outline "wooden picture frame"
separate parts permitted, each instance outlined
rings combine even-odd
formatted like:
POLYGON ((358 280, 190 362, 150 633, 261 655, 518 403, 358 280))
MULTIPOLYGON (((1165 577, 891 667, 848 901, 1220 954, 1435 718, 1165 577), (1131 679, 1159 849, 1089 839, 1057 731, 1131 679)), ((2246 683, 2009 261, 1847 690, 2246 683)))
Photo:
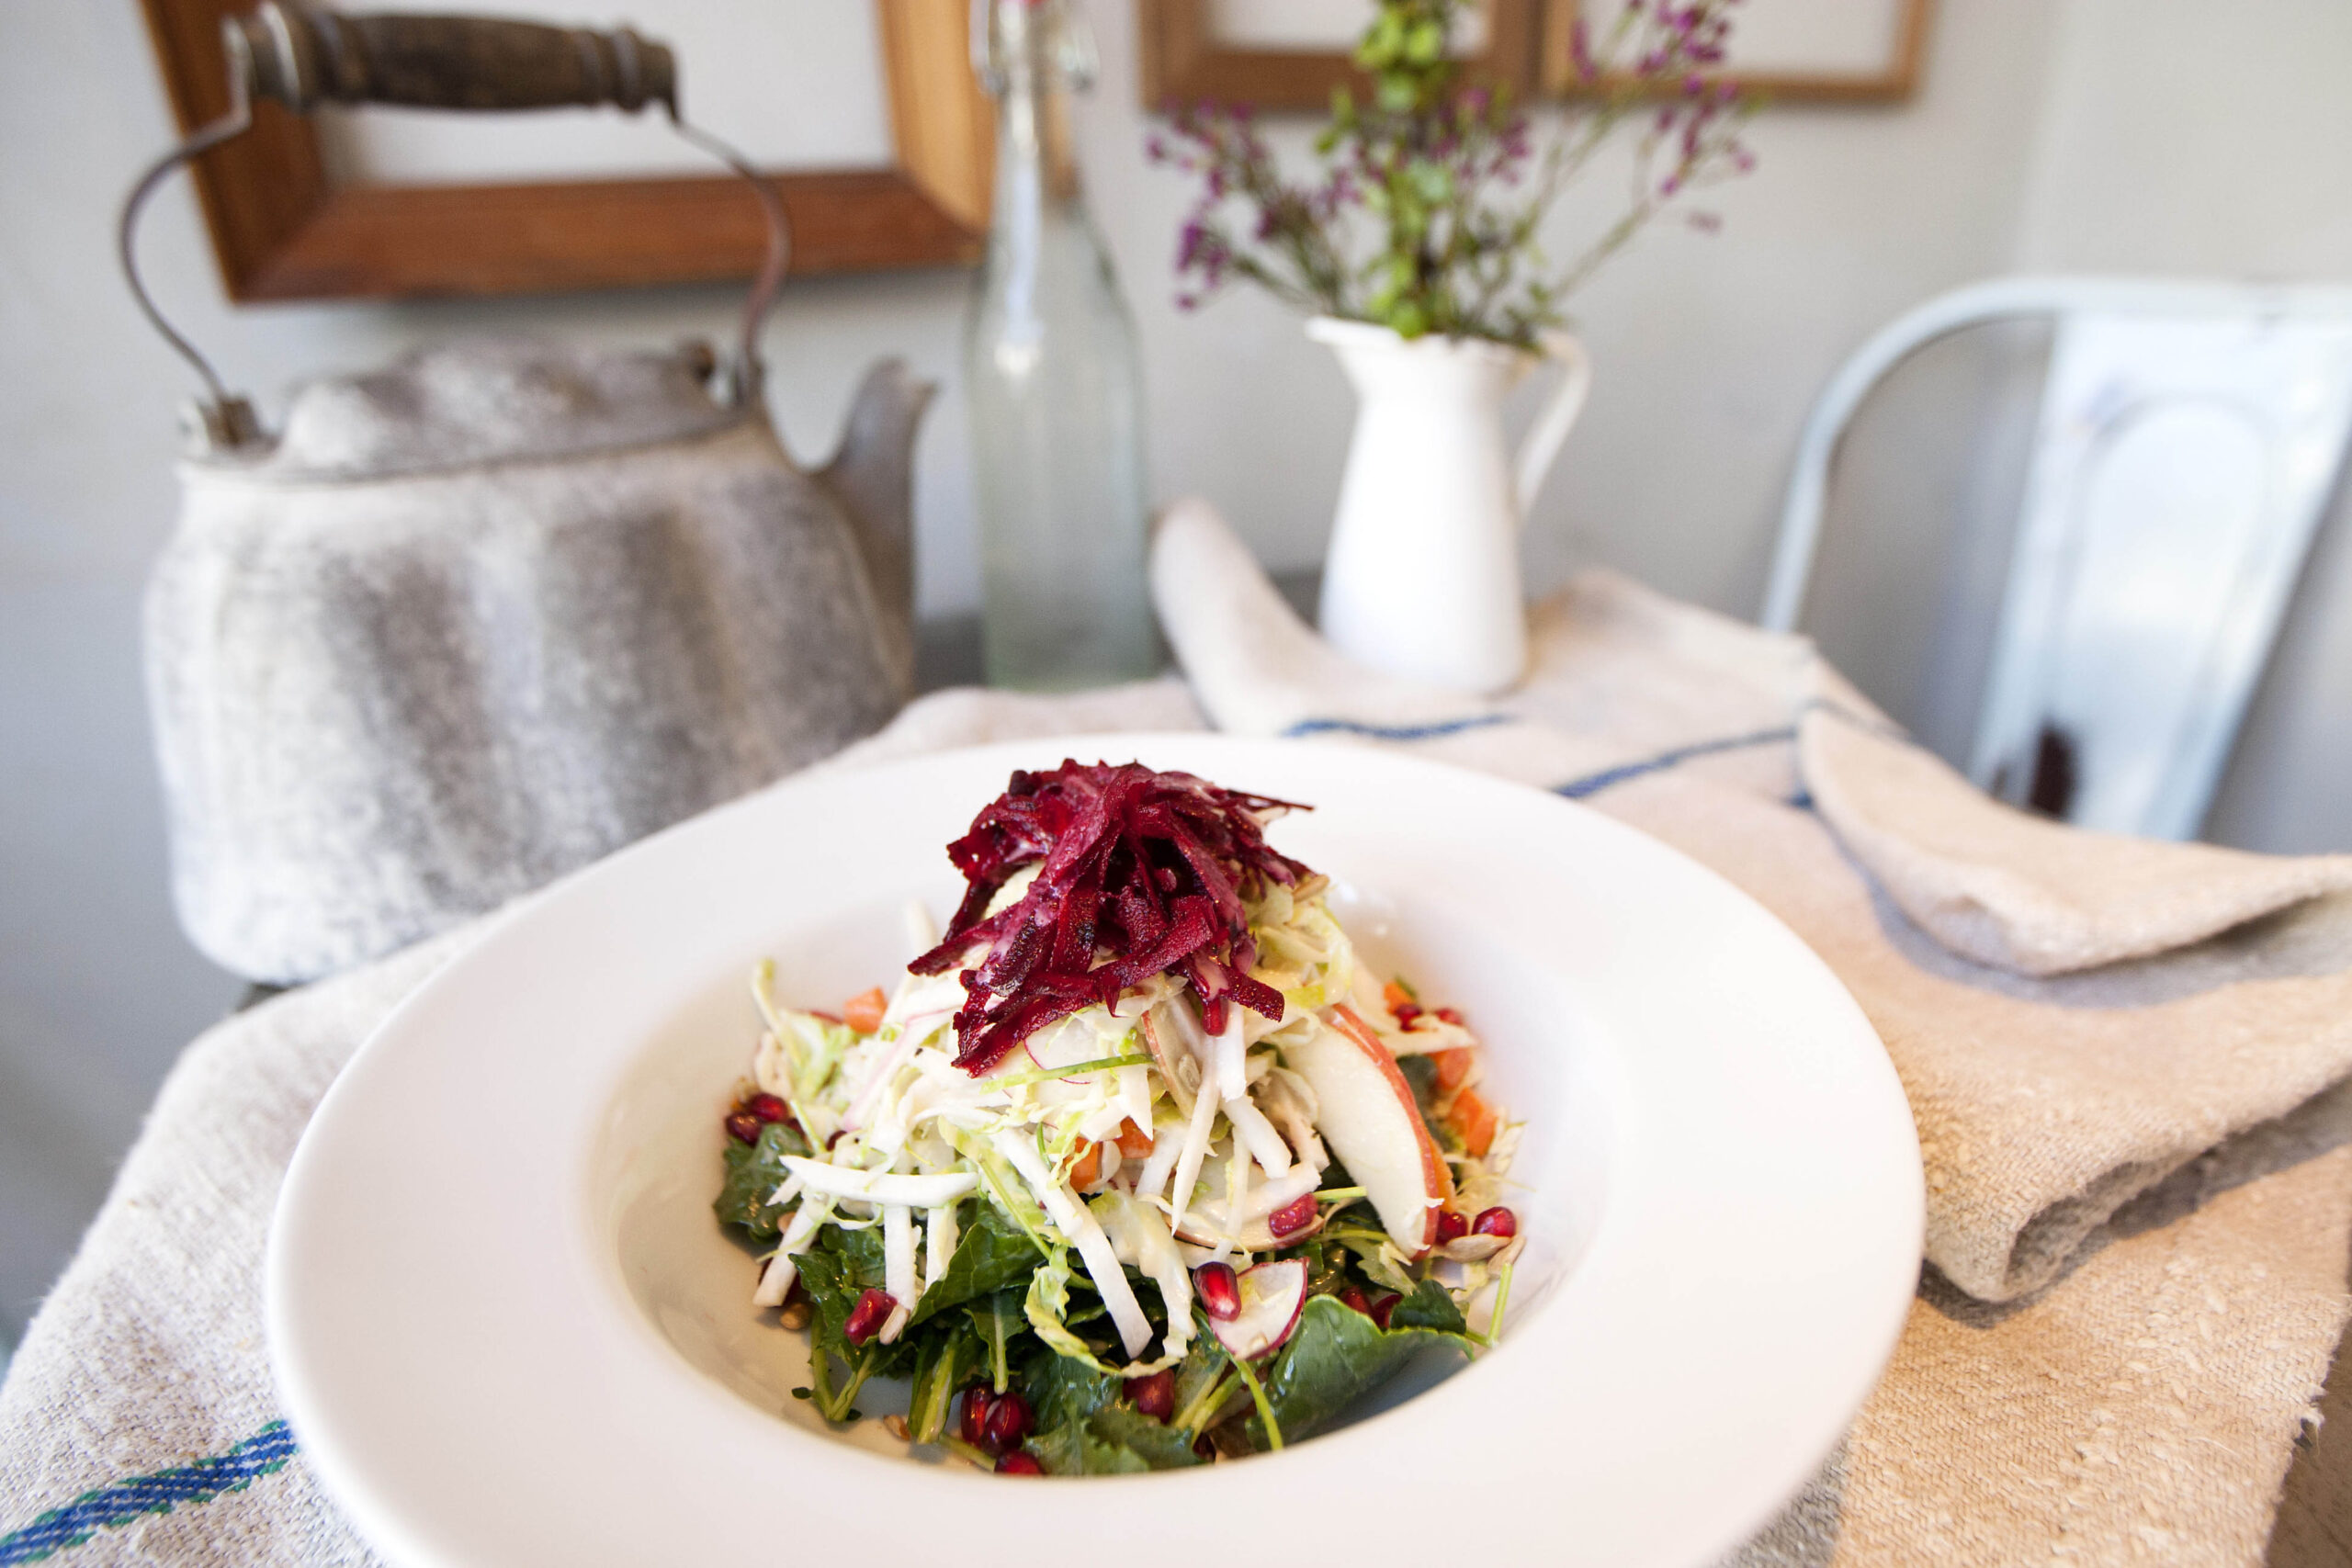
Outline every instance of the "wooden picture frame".
MULTIPOLYGON (((1368 92, 1368 83, 1346 53, 1255 50, 1220 46, 1212 30, 1210 0, 1136 0, 1139 50, 1141 102, 1146 110, 1158 111, 1172 104, 1216 102, 1274 111, 1329 109, 1334 89, 1342 85, 1368 92)), ((1471 62, 1475 76, 1526 95, 1536 85, 1538 0, 1488 0, 1487 49, 1471 62)))
MULTIPOLYGON (((1902 103, 1915 95, 1922 73, 1927 39, 1932 19, 1932 0, 1887 0, 1898 11, 1890 57, 1880 71, 1863 73, 1727 71, 1723 77, 1771 102, 1865 105, 1902 103)), ((1572 96, 1589 89, 1578 82, 1569 42, 1583 0, 1543 0, 1541 90, 1548 97, 1572 96)))
MULTIPOLYGON (((192 172, 227 294, 238 303, 327 298, 492 295, 749 278, 764 256, 764 225, 755 196, 732 175, 438 186, 334 185, 310 120, 266 102, 255 105, 254 130, 197 160, 192 172)), ((790 269, 795 275, 973 264, 983 251, 993 164, 993 110, 969 69, 967 0, 876 0, 896 161, 890 167, 782 172, 772 175, 794 231, 790 269)), ((251 0, 141 0, 171 106, 184 133, 218 117, 229 107, 220 22, 251 0)))

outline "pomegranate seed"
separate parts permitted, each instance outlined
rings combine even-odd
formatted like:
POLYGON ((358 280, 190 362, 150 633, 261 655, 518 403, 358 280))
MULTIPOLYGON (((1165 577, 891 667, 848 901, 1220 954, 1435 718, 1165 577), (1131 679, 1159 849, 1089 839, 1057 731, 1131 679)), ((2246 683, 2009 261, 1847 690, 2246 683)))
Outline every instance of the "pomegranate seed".
POLYGON ((1127 1380, 1126 1386, 1131 1402, 1137 1412, 1165 1422, 1171 1416, 1174 1408, 1175 1379, 1173 1369, 1165 1369, 1147 1376, 1127 1380))
POLYGON ((1469 1232, 1469 1221, 1456 1211, 1441 1211, 1437 1218, 1435 1243, 1441 1246, 1461 1238, 1469 1232))
POLYGON ((965 1395, 959 1430, 963 1439, 976 1448, 982 1444, 992 1395, 989 1386, 981 1385, 968 1390, 965 1395))
POLYGON ((739 1110, 729 1114, 724 1120, 724 1127, 729 1135, 744 1144, 754 1144, 760 1135, 762 1123, 751 1111, 739 1110))
POLYGON ((1288 1237, 1306 1228, 1313 1224, 1317 1214, 1317 1203, 1312 1192, 1305 1194, 1276 1210, 1269 1216, 1270 1230, 1277 1239, 1288 1237))
POLYGON ((994 1470, 1001 1474, 1040 1475, 1044 1473, 1042 1465, 1037 1459, 1024 1450, 1015 1450, 1007 1453, 998 1460, 994 1470))
POLYGON ((1378 1327, 1385 1331, 1388 1328, 1391 1317, 1396 1307, 1402 1299, 1398 1293, 1391 1292, 1385 1294, 1371 1303, 1369 1314, 1378 1327))
POLYGON ((1449 1007, 1442 1007, 1436 1010, 1435 1016, 1444 1022, 1458 1026, 1463 1025, 1464 1021, 1463 1015, 1455 1009, 1449 1007))
POLYGON ((1517 1235, 1517 1224, 1515 1213, 1508 1207, 1496 1206, 1478 1213, 1471 1227, 1473 1234, 1494 1236, 1508 1239, 1517 1235))
POLYGON ((1018 1392, 1009 1390, 990 1402, 984 1425, 981 1442, 978 1446, 989 1452, 1008 1453, 1018 1449, 1030 1428, 1031 1412, 1026 1401, 1018 1392))
POLYGON ((1230 1264, 1211 1261, 1195 1271, 1195 1283, 1205 1310, 1212 1318, 1229 1322, 1238 1315, 1239 1309, 1238 1279, 1230 1264))
POLYGON ((872 1340, 880 1331, 898 1304, 894 1297, 879 1287, 869 1287, 864 1292, 852 1310, 844 1325, 843 1334, 854 1344, 862 1346, 872 1340))
POLYGON ((1400 1032, 1412 1032, 1416 1022, 1425 1010, 1417 1005, 1408 1002, 1397 1005, 1392 1011, 1400 1032))
POLYGON ((1339 1293, 1342 1303, 1352 1310, 1366 1316, 1371 1316, 1373 1309, 1363 1292, 1360 1288, 1350 1287, 1339 1293))
POLYGON ((763 1123, 775 1123, 787 1121, 790 1116, 789 1107, 779 1096, 763 1092, 752 1095, 742 1107, 763 1123))

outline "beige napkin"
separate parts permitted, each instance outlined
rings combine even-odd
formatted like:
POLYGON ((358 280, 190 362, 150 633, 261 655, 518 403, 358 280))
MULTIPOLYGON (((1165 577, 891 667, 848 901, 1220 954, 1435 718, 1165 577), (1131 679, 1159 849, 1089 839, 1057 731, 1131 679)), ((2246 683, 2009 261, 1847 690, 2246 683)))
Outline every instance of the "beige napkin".
POLYGON ((1747 1554, 1751 1562, 2252 1562, 2259 1557, 2296 1430, 2322 1384, 2342 1321, 2352 1194, 2342 1153, 2352 1122, 2329 1089, 2352 1070, 2352 899, 2347 859, 2292 860, 2098 837, 2030 818, 1990 801, 1898 733, 1804 644, 1679 604, 1609 574, 1589 574, 1533 613, 1534 664, 1521 686, 1494 699, 1470 699, 1351 668, 1298 623, 1214 511, 1193 502, 1170 509, 1154 543, 1155 603, 1203 706, 1223 728, 1402 747, 1556 790, 1645 829, 1728 875, 1794 928, 1838 972, 1878 1027, 1912 1100, 1926 1161, 1929 1274, 1891 1370, 1823 1480, 1747 1554))

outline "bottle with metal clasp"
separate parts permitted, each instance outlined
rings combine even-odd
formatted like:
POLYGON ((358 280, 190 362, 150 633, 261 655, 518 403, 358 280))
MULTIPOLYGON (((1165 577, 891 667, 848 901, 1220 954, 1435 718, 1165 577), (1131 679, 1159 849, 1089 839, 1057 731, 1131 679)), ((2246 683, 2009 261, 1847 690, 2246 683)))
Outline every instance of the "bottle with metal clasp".
POLYGON ((1147 505, 1141 379, 1134 329, 1107 254, 1082 205, 1071 138, 1070 96, 1094 79, 1093 46, 1070 0, 975 0, 974 65, 999 105, 995 200, 989 250, 967 319, 967 367, 984 576, 983 655, 992 685, 1058 690, 1148 677, 1160 661, 1146 585, 1147 505))

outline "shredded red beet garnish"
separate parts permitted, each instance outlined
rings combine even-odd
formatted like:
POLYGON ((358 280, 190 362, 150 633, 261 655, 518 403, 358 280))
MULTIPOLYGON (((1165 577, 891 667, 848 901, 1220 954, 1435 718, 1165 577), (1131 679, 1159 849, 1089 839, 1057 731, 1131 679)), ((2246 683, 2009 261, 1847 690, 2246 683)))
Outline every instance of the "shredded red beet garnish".
POLYGON ((944 974, 981 943, 988 955, 963 978, 967 998, 956 1017, 957 1066, 984 1073, 1033 1032, 1163 972, 1180 976, 1200 1002, 1204 1027, 1218 1033, 1236 1002, 1273 1021, 1283 1017, 1282 996, 1248 974, 1257 956, 1243 904, 1271 882, 1295 886, 1308 870, 1266 845, 1261 820, 1295 804, 1224 789, 1187 773, 1153 772, 1138 763, 1083 765, 1067 761, 1052 773, 1014 772, 1006 793, 986 807, 947 853, 967 882, 967 893, 941 944, 909 966, 917 975, 944 974), (983 919, 988 904, 1014 874, 1038 862, 1042 868, 1018 901, 983 919))

